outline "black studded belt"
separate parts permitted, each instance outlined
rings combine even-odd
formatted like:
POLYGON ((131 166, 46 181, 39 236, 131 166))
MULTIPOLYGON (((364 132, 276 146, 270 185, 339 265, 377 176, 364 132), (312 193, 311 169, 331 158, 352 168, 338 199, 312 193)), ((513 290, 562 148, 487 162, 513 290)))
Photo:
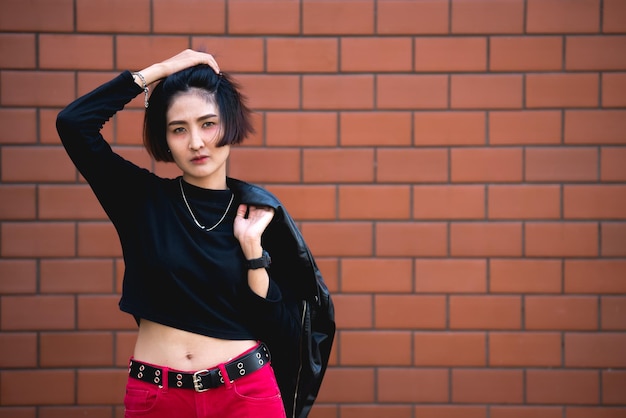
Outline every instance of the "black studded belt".
MULTIPOLYGON (((224 385, 224 378, 219 368, 215 368, 202 370, 192 373, 169 370, 167 374, 168 384, 169 387, 190 389, 201 392, 224 385)), ((256 349, 225 364, 225 368, 231 381, 235 380, 260 369, 270 362, 270 354, 265 344, 261 343, 256 349)), ((163 369, 144 364, 134 359, 130 361, 129 372, 130 377, 146 382, 161 385, 164 373, 163 369)))

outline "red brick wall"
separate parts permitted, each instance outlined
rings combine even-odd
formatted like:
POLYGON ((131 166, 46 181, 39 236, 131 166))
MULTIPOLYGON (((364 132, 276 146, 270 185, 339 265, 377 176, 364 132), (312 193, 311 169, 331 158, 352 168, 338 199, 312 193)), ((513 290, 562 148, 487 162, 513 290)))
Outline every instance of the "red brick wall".
MULTIPOLYGON (((187 0, 0 0, 0 418, 121 417, 126 362, 133 345, 135 327, 131 318, 116 309, 123 266, 115 231, 61 147, 54 126, 55 115, 65 104, 125 69, 137 69, 191 46, 214 52, 223 69, 237 76, 256 111, 257 135, 233 154, 229 174, 263 184, 282 198, 299 223, 336 298, 338 334, 330 367, 313 418, 619 418, 626 417, 626 2, 622 0, 262 0, 197 1, 187 0)), ((119 153, 164 175, 174 175, 173 167, 152 163, 141 147, 142 97, 103 130, 119 153)))

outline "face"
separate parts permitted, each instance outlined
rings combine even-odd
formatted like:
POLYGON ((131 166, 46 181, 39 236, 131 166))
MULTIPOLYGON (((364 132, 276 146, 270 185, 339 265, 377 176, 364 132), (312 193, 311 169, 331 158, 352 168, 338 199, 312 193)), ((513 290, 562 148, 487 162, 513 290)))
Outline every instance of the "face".
POLYGON ((183 171, 183 178, 186 182, 201 187, 215 189, 226 189, 226 163, 230 150, 229 145, 220 147, 215 146, 222 137, 219 111, 217 105, 209 94, 202 90, 194 89, 175 96, 166 114, 166 139, 173 158, 178 167, 183 171))

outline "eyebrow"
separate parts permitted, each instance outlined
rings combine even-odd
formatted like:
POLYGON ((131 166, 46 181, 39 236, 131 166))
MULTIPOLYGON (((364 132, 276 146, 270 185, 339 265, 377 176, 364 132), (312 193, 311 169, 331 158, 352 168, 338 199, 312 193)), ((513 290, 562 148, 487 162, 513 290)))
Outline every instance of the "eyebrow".
MULTIPOLYGON (((207 114, 197 118, 196 121, 200 121, 216 117, 218 116, 215 114, 207 114)), ((181 120, 173 120, 168 123, 167 126, 176 125, 185 124, 188 122, 181 120)))

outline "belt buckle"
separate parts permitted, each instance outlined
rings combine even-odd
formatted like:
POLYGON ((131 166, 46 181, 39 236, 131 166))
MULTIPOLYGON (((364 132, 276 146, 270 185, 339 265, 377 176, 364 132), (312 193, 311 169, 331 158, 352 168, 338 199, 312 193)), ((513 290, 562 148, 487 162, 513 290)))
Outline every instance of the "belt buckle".
POLYGON ((205 376, 209 375, 209 370, 206 369, 195 372, 193 375, 193 379, 194 389, 197 392, 204 392, 209 390, 211 388, 203 388, 202 379, 203 376, 205 376))

